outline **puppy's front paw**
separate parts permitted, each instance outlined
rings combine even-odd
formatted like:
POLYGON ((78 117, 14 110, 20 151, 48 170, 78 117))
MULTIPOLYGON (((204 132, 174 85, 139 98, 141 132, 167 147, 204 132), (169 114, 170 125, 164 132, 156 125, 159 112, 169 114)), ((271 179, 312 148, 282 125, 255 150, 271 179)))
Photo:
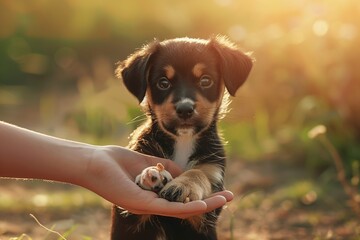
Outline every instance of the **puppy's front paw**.
POLYGON ((157 166, 152 166, 144 169, 141 174, 138 175, 135 180, 135 183, 145 190, 151 190, 149 191, 159 192, 164 186, 166 184, 172 180, 173 179, 170 173, 164 169, 164 166, 160 163, 158 163, 157 166))
MULTIPOLYGON (((185 172, 181 175, 169 183, 160 191, 159 196, 173 202, 181 202, 185 203, 190 201, 201 200, 205 198, 211 194, 211 186, 210 182, 206 176, 200 170, 192 169, 185 172)), ((196 230, 200 232, 204 229, 206 220, 206 215, 198 215, 188 218, 187 220, 194 228, 196 230)))
POLYGON ((176 179, 169 183, 160 191, 159 196, 169 201, 176 202, 187 202, 200 199, 200 194, 195 193, 193 194, 191 190, 191 186, 184 181, 178 180, 180 179, 176 179), (190 198, 190 194, 191 196, 192 194, 191 199, 190 198))
POLYGON ((205 175, 201 171, 197 170, 189 170, 169 183, 165 185, 165 187, 160 191, 159 196, 170 201, 177 202, 183 202, 185 203, 191 201, 197 200, 201 200, 208 196, 211 192, 211 186, 209 181, 205 175))

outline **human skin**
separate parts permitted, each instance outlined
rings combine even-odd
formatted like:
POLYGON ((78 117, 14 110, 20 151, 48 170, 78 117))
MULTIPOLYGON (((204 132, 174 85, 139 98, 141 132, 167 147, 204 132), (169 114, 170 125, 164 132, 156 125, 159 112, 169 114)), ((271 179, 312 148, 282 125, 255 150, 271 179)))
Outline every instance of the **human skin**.
POLYGON ((135 214, 153 214, 181 218, 185 218, 211 211, 222 206, 233 199, 233 194, 229 191, 218 192, 206 199, 186 203, 170 202, 159 197, 156 193, 143 190, 134 183, 134 179, 144 168, 155 165, 160 162, 175 178, 182 172, 176 164, 169 160, 141 154, 120 146, 98 146, 54 137, 22 128, 0 121, 0 177, 27 179, 40 179, 68 183, 81 186, 94 192, 109 201, 135 214))

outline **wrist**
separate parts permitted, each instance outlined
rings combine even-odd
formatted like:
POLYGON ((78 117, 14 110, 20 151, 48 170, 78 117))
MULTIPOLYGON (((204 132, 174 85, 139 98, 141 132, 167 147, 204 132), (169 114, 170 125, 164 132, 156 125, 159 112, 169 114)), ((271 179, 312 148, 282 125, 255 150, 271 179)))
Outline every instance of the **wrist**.
POLYGON ((96 192, 100 190, 104 187, 104 182, 106 182, 109 177, 109 170, 116 168, 114 159, 115 158, 111 157, 112 151, 110 146, 96 146, 92 145, 91 148, 85 150, 84 155, 84 161, 82 171, 79 175, 77 181, 78 179, 77 185, 80 185, 96 192))

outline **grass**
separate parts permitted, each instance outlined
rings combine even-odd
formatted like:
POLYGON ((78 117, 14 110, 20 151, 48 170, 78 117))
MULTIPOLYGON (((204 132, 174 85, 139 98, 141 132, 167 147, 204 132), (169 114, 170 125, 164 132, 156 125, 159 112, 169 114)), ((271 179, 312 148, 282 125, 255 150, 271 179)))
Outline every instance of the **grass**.
MULTIPOLYGON (((77 187, 73 187, 73 188, 56 191, 47 190, 47 191, 42 190, 40 193, 35 190, 28 192, 26 197, 14 198, 14 193, 4 191, 0 197, 0 211, 15 212, 23 212, 30 211, 36 209, 40 210, 42 209, 46 209, 46 211, 71 211, 75 209, 81 209, 95 207, 105 207, 107 203, 95 194, 87 190, 77 187)), ((41 188, 45 184, 37 184, 37 189, 41 188)))
POLYGON ((0 196, 0 239, 38 239, 51 240, 76 239, 87 240, 97 238, 99 229, 102 231, 103 236, 107 235, 106 230, 109 226, 110 212, 110 204, 95 194, 89 191, 79 187, 66 185, 62 184, 37 181, 27 181, 1 180, 0 190, 2 194, 0 196), (99 227, 100 222, 105 223, 99 227))

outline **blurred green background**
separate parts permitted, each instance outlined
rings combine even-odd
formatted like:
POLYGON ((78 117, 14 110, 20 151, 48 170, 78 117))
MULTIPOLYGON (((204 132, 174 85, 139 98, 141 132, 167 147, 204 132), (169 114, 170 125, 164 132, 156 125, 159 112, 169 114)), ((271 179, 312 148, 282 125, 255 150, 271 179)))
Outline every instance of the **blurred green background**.
MULTIPOLYGON (((336 179, 337 174, 330 154, 320 142, 308 137, 308 131, 319 124, 327 126, 327 136, 339 153, 344 163, 347 180, 359 189, 360 131, 360 2, 356 0, 341 1, 337 0, 256 0, 252 1, 224 0, 199 1, 193 0, 174 1, 156 0, 122 1, 46 0, 0 0, 0 120, 6 121, 35 130, 60 137, 97 144, 113 144, 126 145, 128 135, 141 121, 136 117, 141 115, 135 98, 126 91, 120 80, 114 78, 115 63, 124 59, 136 49, 155 38, 164 39, 183 36, 205 38, 218 34, 226 35, 244 50, 252 52, 256 62, 247 82, 233 99, 230 113, 221 123, 224 136, 228 143, 226 147, 229 158, 229 165, 235 168, 240 164, 283 165, 301 169, 323 188, 330 185, 337 189, 341 188, 336 179)), ((313 191, 317 187, 309 187, 301 196, 313 191)))

